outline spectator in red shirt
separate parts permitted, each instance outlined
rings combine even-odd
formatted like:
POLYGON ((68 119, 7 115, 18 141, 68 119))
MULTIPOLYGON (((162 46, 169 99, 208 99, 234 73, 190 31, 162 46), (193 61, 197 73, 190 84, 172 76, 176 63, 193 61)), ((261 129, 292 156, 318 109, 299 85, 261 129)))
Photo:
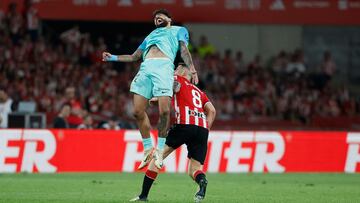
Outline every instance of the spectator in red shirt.
POLYGON ((67 87, 65 91, 65 96, 68 104, 69 103, 71 106, 71 113, 67 119, 67 120, 69 124, 70 128, 75 128, 81 124, 83 123, 83 110, 81 104, 75 97, 75 88, 73 87, 67 87))

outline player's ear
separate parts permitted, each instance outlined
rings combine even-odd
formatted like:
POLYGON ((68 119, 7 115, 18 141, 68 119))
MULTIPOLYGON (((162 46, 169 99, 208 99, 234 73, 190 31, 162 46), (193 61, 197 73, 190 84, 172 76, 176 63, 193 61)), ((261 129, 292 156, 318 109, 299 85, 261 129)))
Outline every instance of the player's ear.
POLYGON ((174 81, 173 86, 173 91, 176 93, 180 91, 181 85, 178 81, 174 81))

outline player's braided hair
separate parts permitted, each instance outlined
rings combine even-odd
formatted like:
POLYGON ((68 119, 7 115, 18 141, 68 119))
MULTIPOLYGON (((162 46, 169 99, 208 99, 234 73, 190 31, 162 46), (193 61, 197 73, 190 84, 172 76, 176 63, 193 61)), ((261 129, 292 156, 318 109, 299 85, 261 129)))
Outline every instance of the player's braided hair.
POLYGON ((172 18, 172 17, 169 11, 165 9, 157 9, 159 10, 155 10, 153 13, 153 17, 154 19, 157 14, 162 14, 168 17, 168 18, 172 18))

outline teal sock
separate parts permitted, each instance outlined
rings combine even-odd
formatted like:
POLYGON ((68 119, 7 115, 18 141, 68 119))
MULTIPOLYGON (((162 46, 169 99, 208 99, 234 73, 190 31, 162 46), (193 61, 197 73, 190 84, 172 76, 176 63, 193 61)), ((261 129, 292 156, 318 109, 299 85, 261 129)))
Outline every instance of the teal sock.
POLYGON ((164 149, 166 138, 158 137, 158 138, 157 148, 160 150, 164 150, 164 149))
POLYGON ((144 149, 145 150, 151 149, 153 147, 151 138, 143 138, 142 141, 144 149))

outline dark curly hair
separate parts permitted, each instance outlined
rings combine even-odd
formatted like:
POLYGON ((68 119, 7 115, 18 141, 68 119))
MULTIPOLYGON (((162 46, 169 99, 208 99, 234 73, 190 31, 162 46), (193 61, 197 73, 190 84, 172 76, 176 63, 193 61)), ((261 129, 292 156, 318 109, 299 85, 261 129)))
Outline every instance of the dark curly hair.
POLYGON ((157 14, 162 14, 168 17, 168 18, 172 18, 172 17, 169 11, 165 9, 157 9, 159 10, 155 10, 153 13, 153 17, 154 19, 157 14))

